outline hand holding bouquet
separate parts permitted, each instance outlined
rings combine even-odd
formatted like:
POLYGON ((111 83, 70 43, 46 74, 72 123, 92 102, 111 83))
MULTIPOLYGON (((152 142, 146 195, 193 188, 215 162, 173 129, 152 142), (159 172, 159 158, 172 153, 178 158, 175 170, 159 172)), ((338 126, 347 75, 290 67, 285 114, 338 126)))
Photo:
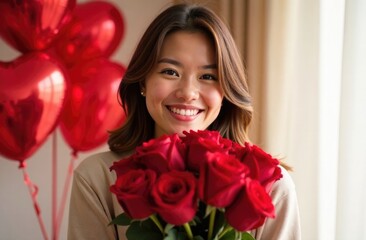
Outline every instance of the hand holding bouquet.
POLYGON ((282 177, 279 161, 256 146, 247 143, 243 146, 222 137, 218 132, 205 130, 185 132, 185 137, 180 137, 176 134, 163 136, 149 141, 136 148, 135 154, 114 163, 111 169, 117 173, 117 181, 109 188, 116 196, 125 213, 112 220, 112 224, 129 225, 126 235, 129 240, 175 240, 192 239, 199 240, 232 240, 253 239, 247 231, 260 227, 267 217, 275 218, 275 211, 269 192, 274 182, 282 177))

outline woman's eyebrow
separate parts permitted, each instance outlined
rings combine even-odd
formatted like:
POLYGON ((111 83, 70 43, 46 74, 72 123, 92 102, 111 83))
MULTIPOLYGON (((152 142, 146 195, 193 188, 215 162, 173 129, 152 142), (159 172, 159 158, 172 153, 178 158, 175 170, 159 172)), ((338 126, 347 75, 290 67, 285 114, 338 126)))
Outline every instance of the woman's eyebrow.
POLYGON ((217 69, 217 64, 208 64, 210 65, 205 65, 201 66, 201 68, 206 69, 217 69))
MULTIPOLYGON (((178 66, 178 67, 182 67, 183 65, 183 64, 176 60, 169 58, 162 58, 156 63, 160 64, 158 63, 166 63, 178 66)), ((217 64, 210 64, 206 65, 200 66, 200 68, 205 69, 217 69, 217 64)))
POLYGON ((174 65, 181 67, 184 65, 179 62, 173 59, 167 58, 163 58, 159 60, 158 59, 158 64, 161 63, 166 63, 174 65))

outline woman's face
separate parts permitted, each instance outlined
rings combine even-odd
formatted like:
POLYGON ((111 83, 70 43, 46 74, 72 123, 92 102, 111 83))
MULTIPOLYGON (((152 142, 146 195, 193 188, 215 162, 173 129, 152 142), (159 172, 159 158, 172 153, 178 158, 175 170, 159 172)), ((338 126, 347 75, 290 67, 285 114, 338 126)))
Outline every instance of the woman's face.
POLYGON ((194 32, 178 31, 167 36, 164 41, 157 63, 147 77, 145 84, 146 103, 148 111, 155 122, 155 138, 164 134, 178 133, 180 136, 184 130, 204 130, 214 121, 219 114, 223 98, 223 91, 217 79, 218 75, 214 47, 210 40, 205 34, 198 32, 194 32))

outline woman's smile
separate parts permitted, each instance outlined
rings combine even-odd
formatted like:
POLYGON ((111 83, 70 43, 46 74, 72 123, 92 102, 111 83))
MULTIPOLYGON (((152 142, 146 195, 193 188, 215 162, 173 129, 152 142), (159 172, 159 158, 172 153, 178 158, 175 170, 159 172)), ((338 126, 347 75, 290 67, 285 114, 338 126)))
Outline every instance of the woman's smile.
POLYGON ((176 120, 181 121, 193 121, 199 114, 203 112, 203 110, 201 110, 198 108, 190 106, 178 106, 172 105, 174 106, 167 106, 167 108, 171 113, 171 114, 176 120))

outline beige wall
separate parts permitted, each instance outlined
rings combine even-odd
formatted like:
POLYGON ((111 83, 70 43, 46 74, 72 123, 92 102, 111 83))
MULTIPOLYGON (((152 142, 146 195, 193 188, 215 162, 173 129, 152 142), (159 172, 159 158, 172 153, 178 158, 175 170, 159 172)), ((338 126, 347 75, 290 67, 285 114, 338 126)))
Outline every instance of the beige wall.
MULTIPOLYGON (((42 235, 40 229, 32 204, 30 196, 27 188, 24 184, 22 171, 18 169, 18 163, 4 158, 0 155, 0 239, 42 239, 42 235)), ((108 0, 119 8, 124 17, 126 28, 126 34, 120 46, 112 57, 112 59, 122 64, 127 65, 130 58, 140 36, 154 16, 170 2, 169 0, 156 0, 152 1, 148 0, 108 0)), ((27 161, 27 170, 31 179, 39 188, 38 200, 41 207, 42 215, 49 236, 51 233, 51 192, 52 148, 52 136, 50 136, 46 143, 27 161)), ((57 132, 58 180, 59 203, 70 158, 70 149, 64 142, 59 132, 57 132)), ((12 49, 0 39, 0 61, 11 61, 21 54, 12 49)), ((68 204, 65 211, 60 235, 60 239, 66 239, 68 211, 68 204)), ((91 152, 81 153, 77 162, 78 163, 87 156, 95 152, 108 149, 103 146, 91 152)), ((80 3, 85 1, 77 1, 80 3)))

